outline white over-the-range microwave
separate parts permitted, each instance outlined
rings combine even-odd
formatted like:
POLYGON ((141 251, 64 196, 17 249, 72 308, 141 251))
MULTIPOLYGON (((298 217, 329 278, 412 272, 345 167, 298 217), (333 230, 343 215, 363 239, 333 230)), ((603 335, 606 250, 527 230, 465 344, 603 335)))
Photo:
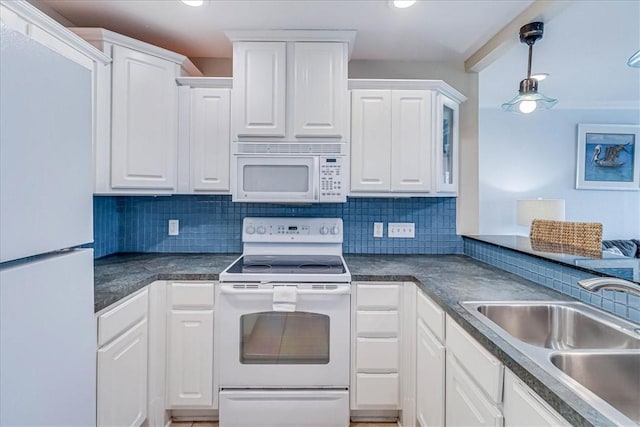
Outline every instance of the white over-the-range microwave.
POLYGON ((245 142, 233 142, 232 147, 231 171, 232 201, 238 202, 297 203, 339 203, 346 202, 346 198, 349 174, 348 147, 343 143, 292 143, 278 142, 271 143, 245 142))

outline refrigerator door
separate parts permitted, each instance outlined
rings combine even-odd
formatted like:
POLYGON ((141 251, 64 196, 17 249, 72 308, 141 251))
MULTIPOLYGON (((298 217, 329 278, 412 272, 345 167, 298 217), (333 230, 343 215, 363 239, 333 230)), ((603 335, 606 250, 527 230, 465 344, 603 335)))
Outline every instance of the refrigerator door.
POLYGON ((96 426, 96 330, 93 309, 93 249, 79 249, 60 254, 44 256, 34 261, 0 269, 0 377, 0 426, 36 425, 43 426, 96 426))
POLYGON ((0 26, 0 142, 0 262, 8 261, 92 242, 92 122, 91 71, 20 33, 0 26))

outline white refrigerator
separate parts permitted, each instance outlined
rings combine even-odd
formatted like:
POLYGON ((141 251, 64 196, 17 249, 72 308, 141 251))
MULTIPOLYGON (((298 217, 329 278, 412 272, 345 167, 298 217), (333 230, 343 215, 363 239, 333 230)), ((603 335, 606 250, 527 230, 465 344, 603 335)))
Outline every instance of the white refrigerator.
POLYGON ((91 71, 20 33, 0 26, 0 426, 90 426, 96 424, 96 335, 93 308, 93 250, 80 247, 92 242, 92 124, 91 71))

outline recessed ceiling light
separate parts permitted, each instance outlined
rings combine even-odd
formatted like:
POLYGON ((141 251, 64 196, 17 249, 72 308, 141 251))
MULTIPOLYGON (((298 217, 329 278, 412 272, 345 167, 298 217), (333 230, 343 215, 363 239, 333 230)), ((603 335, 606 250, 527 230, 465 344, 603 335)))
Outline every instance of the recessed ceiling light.
POLYGON ((416 3, 416 0, 393 0, 389 2, 396 8, 401 8, 401 9, 410 7, 416 3))
POLYGON ((204 4, 204 0, 180 0, 185 4, 190 6, 197 7, 202 6, 204 4))
POLYGON ((537 81, 541 81, 546 79, 550 76, 549 73, 539 73, 531 75, 531 78, 537 80, 537 81))

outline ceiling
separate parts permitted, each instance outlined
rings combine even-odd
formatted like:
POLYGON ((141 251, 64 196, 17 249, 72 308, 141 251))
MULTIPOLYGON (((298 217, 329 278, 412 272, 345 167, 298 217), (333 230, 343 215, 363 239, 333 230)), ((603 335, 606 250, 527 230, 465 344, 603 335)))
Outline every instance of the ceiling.
POLYGON ((222 31, 229 30, 300 29, 326 29, 357 30, 357 35, 351 59, 461 62, 465 60, 510 21, 530 5, 533 0, 420 0, 412 7, 405 9, 391 8, 386 0, 211 0, 203 7, 190 7, 176 0, 31 0, 37 5, 52 9, 77 26, 94 26, 101 27, 172 50, 190 57, 230 58, 232 52, 230 43, 222 31))
MULTIPOLYGON (((508 23, 531 5, 534 0, 419 0, 412 8, 400 9, 390 7, 387 0, 209 0, 204 7, 190 7, 177 0, 29 0, 50 14, 59 14, 68 25, 101 27, 169 49, 193 58, 231 58, 231 44, 224 34, 225 30, 302 29, 357 30, 352 59, 403 61, 463 62, 508 23)), ((640 108, 640 69, 627 67, 625 60, 640 48, 640 0, 575 0, 557 16, 545 22, 545 36, 534 45, 533 72, 549 72, 552 77, 540 83, 539 92, 560 100, 556 108, 640 108)), ((527 47, 517 42, 480 73, 480 108, 496 108, 517 94, 519 81, 526 76, 527 47)))
MULTIPOLYGON (((534 45, 532 72, 550 72, 550 78, 539 83, 539 91, 545 95, 560 100, 555 108, 640 108, 640 69, 626 66, 627 59, 640 48, 640 0, 615 0, 579 0, 574 2, 560 14, 545 24, 544 37, 534 45)), ((519 81, 526 77, 528 49, 526 45, 518 43, 480 73, 480 108, 498 108, 517 94, 519 81)))

